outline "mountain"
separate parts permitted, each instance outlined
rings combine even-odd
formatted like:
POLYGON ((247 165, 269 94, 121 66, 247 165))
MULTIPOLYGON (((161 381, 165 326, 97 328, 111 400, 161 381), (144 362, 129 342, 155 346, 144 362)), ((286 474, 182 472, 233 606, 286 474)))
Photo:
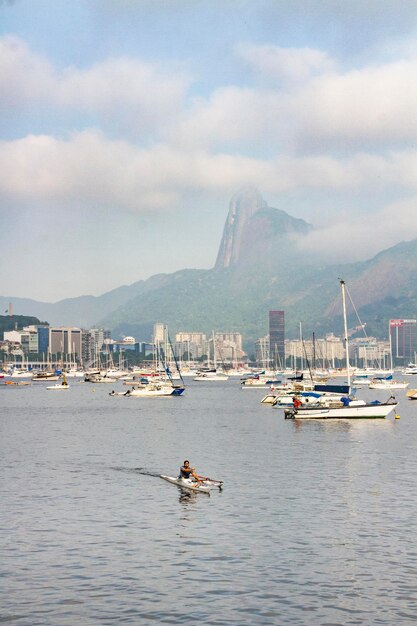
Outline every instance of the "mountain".
POLYGON ((215 266, 216 270, 232 267, 242 267, 246 268, 254 263, 258 265, 260 261, 269 267, 273 267, 277 261, 288 259, 294 260, 295 250, 292 244, 294 236, 306 235, 313 227, 303 220, 294 218, 282 210, 269 207, 260 194, 258 190, 252 187, 246 187, 232 197, 215 266))
POLYGON ((386 338, 389 318, 417 317, 417 240, 400 243, 365 262, 346 264, 319 266, 311 256, 300 255, 297 242, 313 230, 313 226, 303 220, 294 218, 283 210, 270 207, 255 188, 248 187, 235 194, 231 200, 215 266, 209 270, 186 269, 170 274, 158 274, 146 280, 113 290, 98 297, 88 296, 63 300, 53 304, 6 297, 0 299, 5 310, 12 301, 14 313, 34 315, 56 325, 103 326, 110 328, 114 336, 132 335, 141 340, 149 340, 154 322, 163 322, 168 325, 172 336, 179 331, 236 331, 242 333, 247 347, 252 351, 253 341, 268 333, 268 310, 285 309, 287 337, 297 336, 301 319, 305 337, 314 331, 319 336, 331 331, 341 332, 342 324, 338 278, 344 277, 355 304, 350 307, 349 324, 352 328, 358 324, 356 309, 369 334, 386 338))
POLYGON ((149 290, 163 285, 164 280, 162 275, 156 275, 145 281, 141 280, 129 286, 122 286, 100 296, 83 296, 65 299, 54 303, 41 302, 30 299, 0 296, 0 310, 7 311, 11 302, 13 313, 23 315, 28 312, 42 319, 48 319, 51 325, 71 325, 83 327, 91 327, 96 325, 100 320, 137 295, 146 294, 149 290))

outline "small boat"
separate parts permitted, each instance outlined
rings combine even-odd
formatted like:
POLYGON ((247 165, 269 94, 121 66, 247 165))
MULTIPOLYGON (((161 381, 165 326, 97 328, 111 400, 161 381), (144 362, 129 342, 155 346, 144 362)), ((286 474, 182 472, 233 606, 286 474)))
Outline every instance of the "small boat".
POLYGON ((28 381, 4 381, 3 385, 16 386, 29 386, 31 383, 28 381))
POLYGON ((272 404, 275 402, 278 396, 276 393, 272 392, 267 394, 261 399, 261 403, 272 404))
POLYGON ((412 389, 407 391, 406 396, 411 400, 417 400, 417 389, 412 389))
POLYGON ((379 379, 374 381, 371 381, 369 385, 369 389, 380 389, 384 390, 397 389, 406 389, 410 384, 406 382, 402 382, 394 380, 389 380, 379 379))
POLYGON ((50 371, 43 371, 41 372, 37 372, 33 374, 32 379, 33 382, 52 381, 56 381, 60 380, 61 376, 60 374, 50 371))
POLYGON ((64 390, 69 388, 69 385, 67 381, 66 380, 65 374, 64 373, 62 382, 60 384, 56 384, 52 386, 47 386, 46 389, 49 390, 64 390))
POLYGON ((17 368, 13 370, 11 374, 10 373, 11 378, 20 378, 18 379, 25 378, 32 378, 32 372, 26 369, 17 369, 17 368))
POLYGON ((125 392, 116 392, 112 391, 109 395, 123 395, 127 397, 158 397, 177 396, 182 394, 185 389, 183 386, 178 386, 163 382, 150 382, 142 386, 133 387, 125 392))
POLYGON ((215 370, 210 371, 201 371, 197 373, 193 380, 199 382, 216 382, 227 381, 229 377, 226 375, 215 370))
POLYGON ((113 384, 117 382, 115 378, 112 378, 106 375, 99 372, 95 372, 91 373, 85 373, 84 377, 84 381, 86 382, 98 384, 113 384))
POLYGON ((240 384, 242 389, 257 388, 266 388, 270 387, 273 383, 273 381, 264 376, 256 376, 243 379, 240 384))
POLYGON ((46 389, 49 390, 64 390, 69 388, 69 384, 67 383, 62 382, 61 384, 56 384, 52 386, 47 386, 46 389))
POLYGON ((178 478, 162 475, 160 477, 165 480, 171 483, 176 485, 181 488, 197 492, 210 493, 211 490, 215 488, 222 489, 223 481, 216 481, 208 478, 204 478, 201 485, 200 485, 188 478, 178 478))

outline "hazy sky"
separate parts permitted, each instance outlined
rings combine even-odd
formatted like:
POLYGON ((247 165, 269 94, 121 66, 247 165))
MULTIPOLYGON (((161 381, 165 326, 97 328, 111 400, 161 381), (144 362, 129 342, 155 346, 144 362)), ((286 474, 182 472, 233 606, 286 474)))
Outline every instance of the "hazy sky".
POLYGON ((417 0, 0 0, 0 222, 2 241, 0 295, 29 297, 51 301, 84 294, 96 295, 154 274, 186 268, 211 268, 214 264, 231 196, 244 185, 256 185, 269 204, 313 223, 317 229, 303 244, 300 255, 319 249, 335 262, 364 259, 400 241, 417 238, 417 0))

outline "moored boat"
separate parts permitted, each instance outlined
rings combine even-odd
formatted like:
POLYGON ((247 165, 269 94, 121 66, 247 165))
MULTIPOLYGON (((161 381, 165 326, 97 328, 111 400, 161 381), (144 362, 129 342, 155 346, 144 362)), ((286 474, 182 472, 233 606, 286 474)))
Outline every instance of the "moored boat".
POLYGON ((181 395, 184 391, 184 386, 174 385, 169 383, 159 382, 153 382, 153 381, 141 386, 133 387, 125 392, 121 392, 117 393, 112 391, 110 395, 122 395, 128 397, 159 397, 176 396, 181 395))
MULTIPOLYGON (((315 419, 361 419, 384 418, 397 408, 397 403, 394 396, 390 396, 389 400, 385 402, 374 401, 368 402, 361 400, 346 398, 342 401, 342 406, 333 406, 323 407, 302 405, 285 409, 284 414, 286 419, 302 419, 306 420, 315 419)), ((346 362, 347 384, 350 388, 350 375, 349 352, 347 323, 345 293, 345 280, 340 280, 344 329, 346 362)))
POLYGON ((353 400, 347 405, 323 407, 313 406, 303 406, 296 408, 288 408, 284 410, 285 419, 302 419, 306 420, 313 419, 362 419, 385 418, 396 408, 397 404, 393 396, 386 402, 381 403, 377 401, 369 403, 359 400, 353 400))

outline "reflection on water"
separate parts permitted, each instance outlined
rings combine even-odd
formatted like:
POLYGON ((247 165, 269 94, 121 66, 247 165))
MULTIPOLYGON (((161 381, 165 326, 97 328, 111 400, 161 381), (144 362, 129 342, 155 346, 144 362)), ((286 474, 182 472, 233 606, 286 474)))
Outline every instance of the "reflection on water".
POLYGON ((193 492, 189 492, 180 489, 179 502, 184 505, 186 506, 191 505, 195 505, 196 503, 197 498, 203 494, 198 494, 193 492))
POLYGON ((224 625, 329 624, 380 624, 389 626, 414 623, 417 612, 416 563, 417 501, 415 497, 417 406, 398 394, 401 419, 309 422, 285 420, 280 411, 259 403, 264 391, 242 393, 238 382, 230 381, 222 385, 190 384, 182 398, 115 402, 104 389, 93 392, 87 385, 74 385, 66 398, 50 397, 44 386, 1 391, 0 452, 2 519, 0 621, 21 626, 103 625, 160 623, 224 625), (225 490, 206 494, 183 490, 158 478, 160 474, 176 475, 183 458, 194 458, 202 473, 225 480, 225 490))

